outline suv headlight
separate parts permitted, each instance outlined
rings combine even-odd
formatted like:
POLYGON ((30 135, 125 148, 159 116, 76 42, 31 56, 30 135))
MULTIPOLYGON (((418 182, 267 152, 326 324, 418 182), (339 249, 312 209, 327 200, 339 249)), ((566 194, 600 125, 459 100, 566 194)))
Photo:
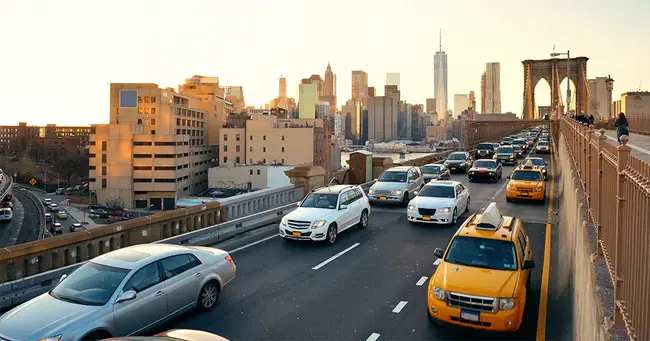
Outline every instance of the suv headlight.
POLYGON ((499 309, 502 310, 512 310, 515 306, 515 299, 513 298, 500 298, 499 301, 499 309))
POLYGON ((370 193, 368 194, 374 194, 375 192, 376 191, 372 188, 370 188, 368 192, 370 193))
POLYGON ((412 205, 409 204, 408 206, 408 210, 409 210, 413 211, 417 209, 416 206, 412 205))
POLYGON ((325 220, 316 220, 318 221, 314 221, 311 227, 314 228, 318 228, 323 226, 328 222, 325 220))
POLYGON ((288 220, 286 216, 282 218, 281 221, 281 225, 285 225, 286 227, 287 223, 287 219, 288 220))
POLYGON ((444 301, 445 299, 445 290, 434 286, 432 290, 432 295, 437 299, 444 301))
POLYGON ((39 339, 38 341, 59 341, 62 337, 62 335, 55 335, 57 336, 52 336, 44 338, 39 339))
POLYGON ((451 208, 449 207, 446 207, 439 209, 441 212, 445 212, 446 213, 451 212, 451 208))
POLYGON ((514 190, 515 188, 515 186, 513 185, 508 185, 508 189, 510 190, 514 190))
POLYGON ((543 190, 544 189, 540 186, 539 186, 535 188, 535 191, 539 192, 543 190))
POLYGON ((392 192, 392 195, 396 195, 395 196, 403 194, 402 193, 402 191, 400 190, 396 190, 392 192))

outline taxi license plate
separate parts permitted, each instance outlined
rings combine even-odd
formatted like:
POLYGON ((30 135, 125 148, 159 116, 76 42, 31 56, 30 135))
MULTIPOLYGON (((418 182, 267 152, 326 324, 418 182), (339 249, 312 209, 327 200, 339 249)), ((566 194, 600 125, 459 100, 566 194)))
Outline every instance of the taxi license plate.
POLYGON ((429 221, 432 219, 428 216, 424 216, 423 215, 422 220, 429 221))
POLYGON ((461 310, 461 319, 467 320, 469 321, 478 322, 479 320, 479 312, 472 311, 466 310, 462 309, 464 310, 461 310))
POLYGON ((522 196, 526 196, 524 197, 530 196, 530 193, 528 192, 520 192, 521 197, 522 196))
POLYGON ((381 196, 380 199, 381 200, 385 200, 388 199, 384 196, 381 196))
POLYGON ((291 234, 295 237, 299 237, 301 236, 301 232, 294 232, 291 234))

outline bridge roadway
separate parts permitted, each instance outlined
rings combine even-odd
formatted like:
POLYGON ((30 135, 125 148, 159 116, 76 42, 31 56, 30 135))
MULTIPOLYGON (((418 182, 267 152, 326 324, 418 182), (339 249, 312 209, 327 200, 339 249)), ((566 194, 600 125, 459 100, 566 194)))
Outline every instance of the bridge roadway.
MULTIPOLYGON (((551 264, 551 250, 545 248, 547 241, 548 202, 545 206, 527 203, 506 203, 505 198, 506 177, 514 168, 505 166, 503 179, 496 183, 468 183, 466 175, 454 175, 452 180, 459 180, 469 186, 471 193, 471 214, 495 200, 504 214, 516 216, 524 221, 530 238, 536 265, 532 275, 532 287, 523 326, 518 333, 504 336, 436 328, 428 323, 425 311, 428 279, 435 270, 433 250, 437 247, 444 248, 462 221, 454 226, 411 225, 406 221, 404 208, 374 206, 368 228, 364 230, 352 229, 341 234, 335 245, 328 247, 316 244, 284 241, 277 237, 277 228, 272 228, 238 245, 218 246, 232 252, 238 270, 237 277, 223 292, 218 306, 206 313, 193 312, 171 321, 158 329, 189 328, 213 332, 233 340, 378 340, 502 339, 535 340, 539 331, 549 339, 560 339, 568 318, 560 313, 571 309, 563 306, 561 293, 551 293, 552 299, 548 308, 555 312, 547 320, 538 321, 539 311, 546 318, 547 304, 539 305, 543 280, 548 285, 549 276, 542 277, 543 269, 551 264), (324 266, 316 267, 342 252, 346 252, 324 266)), ((545 291, 543 301, 548 298, 545 291)))

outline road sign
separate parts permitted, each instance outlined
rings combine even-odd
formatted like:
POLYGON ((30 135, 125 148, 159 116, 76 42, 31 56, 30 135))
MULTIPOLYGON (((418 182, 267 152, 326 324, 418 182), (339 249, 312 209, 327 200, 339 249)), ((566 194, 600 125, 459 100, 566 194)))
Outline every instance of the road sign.
POLYGON ((33 178, 32 178, 29 183, 33 186, 36 185, 37 181, 33 178))

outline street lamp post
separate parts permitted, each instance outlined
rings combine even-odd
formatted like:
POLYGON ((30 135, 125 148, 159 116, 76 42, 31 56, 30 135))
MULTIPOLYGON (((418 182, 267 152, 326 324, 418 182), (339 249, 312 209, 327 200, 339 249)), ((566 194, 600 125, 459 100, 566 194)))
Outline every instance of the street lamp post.
MULTIPOLYGON (((566 50, 568 51, 565 53, 554 52, 550 53, 551 57, 557 57, 561 55, 566 55, 567 57, 567 69, 566 73, 567 81, 567 100, 566 104, 567 108, 566 112, 570 111, 571 93, 571 84, 569 75, 570 67, 570 50, 566 50)), ((558 113, 559 111, 559 102, 558 104, 558 113)), ((576 114, 578 114, 577 111, 576 114)))
POLYGON ((37 168, 40 168, 44 173, 44 190, 46 194, 47 192, 47 171, 48 171, 45 167, 37 166, 37 168))
POLYGON ((614 79, 611 78, 611 75, 608 75, 608 77, 606 80, 606 89, 608 92, 608 107, 607 111, 609 114, 608 118, 609 117, 611 118, 616 113, 612 113, 612 91, 614 87, 614 79))

